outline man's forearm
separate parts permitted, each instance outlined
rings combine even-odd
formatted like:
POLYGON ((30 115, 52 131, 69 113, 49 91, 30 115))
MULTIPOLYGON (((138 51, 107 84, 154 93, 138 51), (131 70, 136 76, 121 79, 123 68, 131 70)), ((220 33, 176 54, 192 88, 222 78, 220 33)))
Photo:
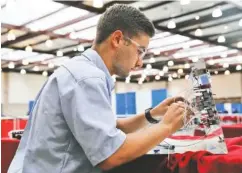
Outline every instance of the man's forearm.
POLYGON ((148 124, 148 121, 146 119, 144 114, 138 114, 140 115, 136 115, 131 117, 123 118, 119 118, 117 121, 117 128, 120 129, 127 134, 130 133, 135 132, 135 131, 144 127, 148 124))
POLYGON ((115 153, 109 158, 99 165, 102 169, 107 170, 127 162, 135 159, 145 154, 150 150, 153 148, 167 137, 169 136, 171 132, 171 128, 166 125, 159 123, 149 127, 144 130, 142 130, 132 133, 127 134, 127 137, 124 143, 119 149, 116 153, 115 153))
MULTIPOLYGON (((127 134, 130 133, 131 133, 143 128, 148 125, 148 122, 146 118, 145 117, 144 113, 142 114, 140 114, 133 116, 125 118, 119 118, 117 121, 117 128, 120 129, 127 134)), ((151 110, 151 115, 155 115, 157 113, 153 111, 155 110, 151 110)))

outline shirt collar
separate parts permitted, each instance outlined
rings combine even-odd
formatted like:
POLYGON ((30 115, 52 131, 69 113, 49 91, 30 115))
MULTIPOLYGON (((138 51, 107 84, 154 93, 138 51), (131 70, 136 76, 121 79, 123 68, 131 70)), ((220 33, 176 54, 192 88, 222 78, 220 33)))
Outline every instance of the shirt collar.
POLYGON ((113 80, 110 74, 110 73, 107 68, 99 54, 94 50, 94 49, 90 48, 88 49, 84 52, 82 54, 91 61, 100 69, 104 72, 108 80, 108 82, 110 86, 110 87, 112 91, 115 85, 113 80))

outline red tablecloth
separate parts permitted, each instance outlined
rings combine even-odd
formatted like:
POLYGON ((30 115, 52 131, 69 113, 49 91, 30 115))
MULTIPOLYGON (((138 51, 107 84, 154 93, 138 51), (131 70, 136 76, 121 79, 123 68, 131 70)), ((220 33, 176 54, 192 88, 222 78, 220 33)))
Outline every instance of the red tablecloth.
MULTIPOLYGON (((229 138, 224 141, 226 142, 228 149, 228 154, 222 155, 213 155, 210 153, 205 151, 195 152, 189 152, 182 154, 176 154, 172 156, 169 162, 166 160, 167 165, 168 167, 171 171, 177 169, 178 166, 179 168, 179 173, 241 173, 242 171, 242 137, 238 137, 236 138, 229 138)), ((162 173, 162 170, 159 171, 162 173)))
POLYGON ((19 144, 19 140, 6 138, 2 138, 1 141, 1 173, 7 173, 7 171, 14 156, 16 151, 19 144))
POLYGON ((183 154, 177 154, 170 156, 168 163, 168 158, 164 155, 146 155, 131 162, 109 171, 109 173, 242 173, 242 137, 234 138, 226 139, 226 143, 228 148, 229 153, 225 155, 213 155, 208 152, 204 151, 194 152, 187 152, 183 154))

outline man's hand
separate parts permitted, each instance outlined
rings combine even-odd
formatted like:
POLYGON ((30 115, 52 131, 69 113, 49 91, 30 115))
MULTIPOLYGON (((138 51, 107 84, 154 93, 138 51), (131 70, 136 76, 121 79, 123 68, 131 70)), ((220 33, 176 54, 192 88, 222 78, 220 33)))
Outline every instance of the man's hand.
POLYGON ((172 103, 169 108, 168 110, 163 117, 162 121, 161 123, 166 125, 166 126, 170 127, 171 133, 172 134, 178 130, 184 125, 183 121, 184 117, 185 116, 189 119, 190 118, 189 114, 185 115, 185 108, 185 103, 181 102, 176 102, 178 103, 172 103))
POLYGON ((151 110, 151 114, 153 117, 162 116, 167 112, 168 108, 170 105, 179 101, 183 101, 186 100, 182 97, 171 97, 169 98, 168 98, 161 102, 161 103, 151 110))

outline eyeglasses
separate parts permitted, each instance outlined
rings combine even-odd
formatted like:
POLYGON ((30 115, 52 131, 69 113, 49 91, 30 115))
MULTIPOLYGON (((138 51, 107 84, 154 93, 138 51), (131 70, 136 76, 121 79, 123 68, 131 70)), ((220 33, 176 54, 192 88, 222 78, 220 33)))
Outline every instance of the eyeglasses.
POLYGON ((138 55, 140 59, 143 59, 146 53, 147 53, 147 49, 143 47, 135 41, 129 38, 130 37, 124 37, 127 39, 130 41, 131 41, 131 43, 135 44, 137 48, 138 52, 138 55))

